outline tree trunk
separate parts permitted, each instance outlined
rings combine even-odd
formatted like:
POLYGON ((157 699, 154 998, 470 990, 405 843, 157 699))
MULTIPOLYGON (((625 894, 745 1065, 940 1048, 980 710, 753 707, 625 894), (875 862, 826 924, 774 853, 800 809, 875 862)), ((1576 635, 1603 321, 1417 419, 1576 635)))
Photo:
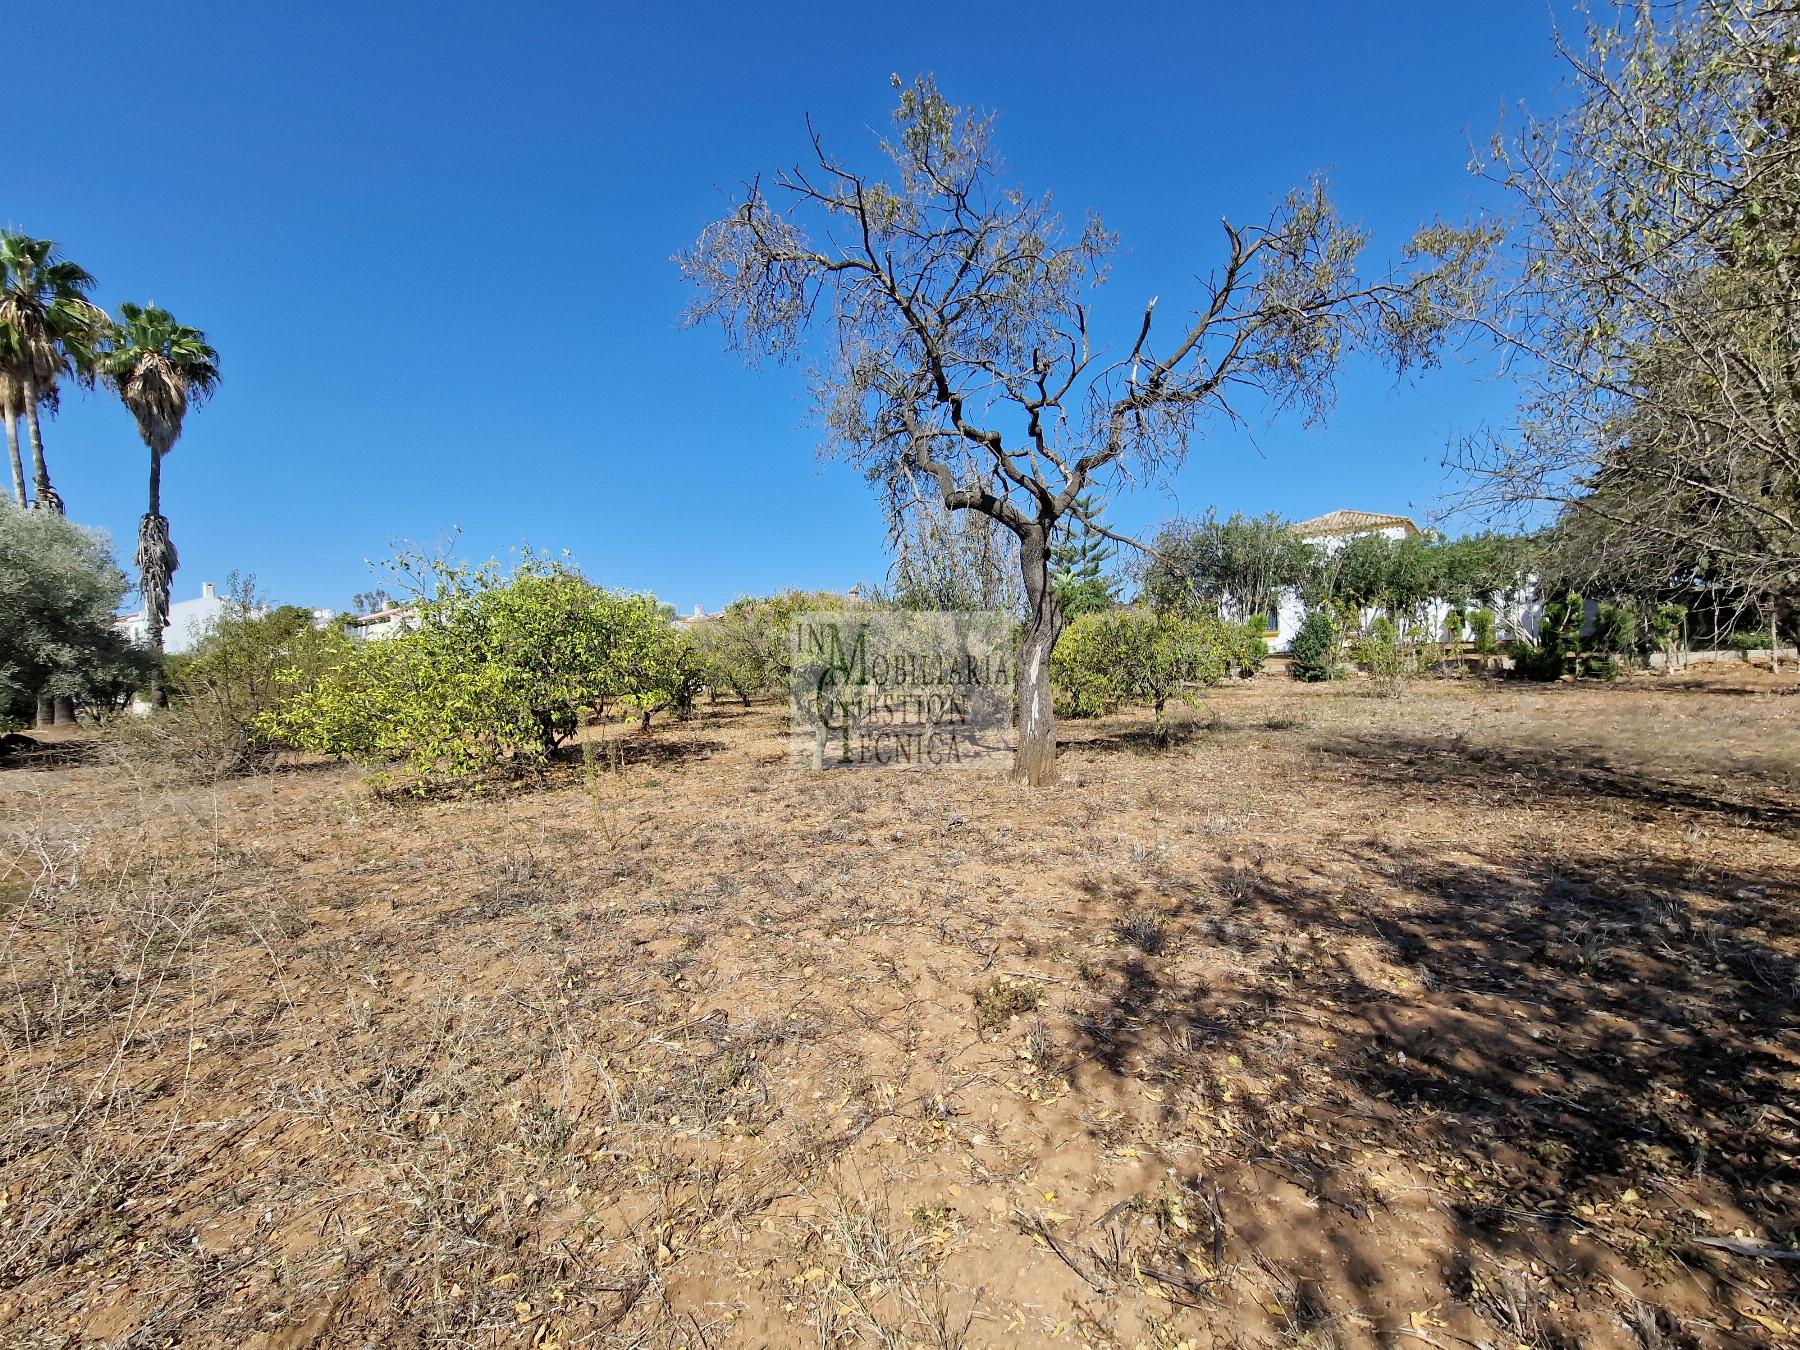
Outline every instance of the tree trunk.
MULTIPOLYGON (((151 655, 149 678, 149 702, 153 708, 166 709, 168 704, 164 663, 164 622, 161 604, 156 596, 144 595, 147 640, 151 655)), ((152 446, 148 499, 148 514, 153 517, 160 516, 160 453, 152 446)))
POLYGON ((25 415, 33 462, 33 505, 38 509, 52 510, 59 514, 64 512, 63 502, 52 486, 48 474, 42 443, 37 386, 31 378, 21 381, 25 415))
POLYGON ((12 473, 13 489, 16 500, 22 506, 26 505, 27 499, 25 479, 18 435, 17 413, 9 407, 4 411, 4 420, 12 473))
POLYGON ((52 695, 46 694, 39 694, 37 698, 36 716, 34 725, 35 729, 42 730, 51 728, 54 724, 55 718, 55 701, 52 695))
POLYGON ((1050 578, 1048 565, 1047 530, 1035 525, 1020 537, 1020 563, 1029 612, 1016 678, 1019 737, 1013 769, 1013 778, 1034 787, 1053 785, 1056 780, 1055 724, 1050 681, 1050 658, 1063 627, 1063 619, 1050 578))
POLYGON ((74 702, 72 698, 67 696, 59 696, 54 699, 53 714, 54 726, 76 726, 76 719, 74 702))

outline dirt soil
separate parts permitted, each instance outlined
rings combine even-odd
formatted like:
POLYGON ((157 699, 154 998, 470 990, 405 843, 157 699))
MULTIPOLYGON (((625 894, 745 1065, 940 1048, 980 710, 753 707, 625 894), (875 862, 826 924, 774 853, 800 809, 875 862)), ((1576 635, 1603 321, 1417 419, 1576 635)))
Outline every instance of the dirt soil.
POLYGON ((0 1342, 7 1345, 410 1346, 1700 1346, 1800 1344, 1800 698, 1791 675, 1724 669, 1603 685, 1421 684, 1399 699, 1269 680, 1211 691, 1167 744, 1139 716, 1065 725, 1064 786, 1032 792, 986 770, 808 772, 790 762, 775 708, 725 709, 616 743, 536 789, 430 803, 376 800, 350 767, 321 763, 197 787, 70 757, 15 756, 0 778, 0 1342))

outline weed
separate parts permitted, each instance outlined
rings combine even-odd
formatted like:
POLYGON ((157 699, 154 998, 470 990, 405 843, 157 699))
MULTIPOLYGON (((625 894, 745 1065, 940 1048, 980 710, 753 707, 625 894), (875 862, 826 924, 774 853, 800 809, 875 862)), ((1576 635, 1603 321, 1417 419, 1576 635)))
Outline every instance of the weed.
POLYGON ((1147 911, 1134 911, 1123 920, 1119 927, 1120 940, 1127 945, 1133 946, 1148 955, 1156 955, 1164 949, 1165 933, 1161 919, 1156 915, 1147 911))
POLYGON ((1043 991, 1035 981, 999 976, 974 995, 978 1026, 983 1030, 993 1030, 1007 1025, 1016 1017, 1036 1009, 1041 1001, 1043 991))

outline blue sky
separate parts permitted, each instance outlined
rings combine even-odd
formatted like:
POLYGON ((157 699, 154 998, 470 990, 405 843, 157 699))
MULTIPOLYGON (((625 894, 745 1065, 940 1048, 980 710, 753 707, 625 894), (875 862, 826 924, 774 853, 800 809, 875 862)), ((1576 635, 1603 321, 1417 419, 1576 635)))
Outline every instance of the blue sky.
MULTIPOLYGON (((1001 148, 1022 185, 1051 192, 1071 220, 1096 209, 1124 244, 1096 322, 1122 340, 1147 296, 1186 305, 1217 251, 1219 216, 1250 217, 1314 170, 1328 170, 1345 213, 1372 228, 1378 255, 1434 213, 1460 217, 1480 201, 1466 162, 1509 104, 1554 100, 1550 7, 1516 0, 1273 0, 1252 4, 742 5, 355 4, 33 5, 14 19, 10 106, 34 109, 32 154, 11 160, 0 221, 55 240, 98 277, 100 302, 155 301, 208 332, 223 357, 221 395, 196 413, 165 467, 164 498, 183 561, 176 598, 242 569, 276 600, 343 607, 393 541, 462 528, 462 553, 483 558, 523 542, 571 551, 595 581, 653 591, 686 609, 792 585, 841 587, 885 575, 884 522, 855 469, 819 460, 797 371, 743 368, 714 331, 679 327, 685 293, 671 261, 744 179, 799 157, 808 114, 836 147, 861 155, 888 118, 890 73, 934 72, 948 97, 999 111, 1001 148)), ((1148 486, 1113 505, 1108 520, 1127 531, 1209 506, 1303 516, 1342 506, 1429 514, 1449 486, 1440 462, 1447 441, 1507 412, 1509 397, 1486 364, 1471 360, 1405 385, 1362 366, 1345 372, 1336 413, 1323 431, 1289 421, 1208 436, 1166 490, 1148 486)), ((142 505, 147 456, 127 415, 104 396, 71 391, 45 436, 53 474, 75 517, 129 543, 142 505)))

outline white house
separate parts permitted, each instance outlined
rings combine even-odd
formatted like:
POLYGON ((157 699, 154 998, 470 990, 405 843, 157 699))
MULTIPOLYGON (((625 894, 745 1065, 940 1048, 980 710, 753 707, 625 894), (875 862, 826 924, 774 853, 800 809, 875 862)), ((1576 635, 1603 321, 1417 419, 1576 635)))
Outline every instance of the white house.
MULTIPOLYGON (((1412 519, 1403 515, 1340 509, 1292 524, 1289 528, 1304 541, 1332 553, 1354 538, 1374 533, 1395 540, 1418 536, 1423 533, 1412 519)), ((1495 607, 1498 635, 1503 639, 1524 636, 1535 638, 1542 604, 1533 594, 1504 596, 1495 607)), ((1267 638, 1272 651, 1285 652, 1304 618, 1305 606, 1298 592, 1290 590, 1280 596, 1276 618, 1267 638)), ((1435 598, 1427 602, 1422 618, 1429 632, 1439 633, 1450 607, 1445 599, 1435 598)), ((1370 610, 1363 615, 1364 623, 1371 621, 1378 611, 1370 610)))
MULTIPOLYGON (((209 581, 202 583, 200 597, 191 600, 172 601, 163 636, 165 653, 175 654, 190 650, 224 612, 226 602, 218 596, 214 584, 209 581)), ((148 631, 144 610, 134 614, 120 617, 114 621, 114 628, 132 642, 140 644, 147 640, 148 631)))
POLYGON ((411 606, 392 606, 368 614, 345 616, 344 623, 345 631, 353 640, 362 641, 387 639, 416 624, 417 616, 411 606))

